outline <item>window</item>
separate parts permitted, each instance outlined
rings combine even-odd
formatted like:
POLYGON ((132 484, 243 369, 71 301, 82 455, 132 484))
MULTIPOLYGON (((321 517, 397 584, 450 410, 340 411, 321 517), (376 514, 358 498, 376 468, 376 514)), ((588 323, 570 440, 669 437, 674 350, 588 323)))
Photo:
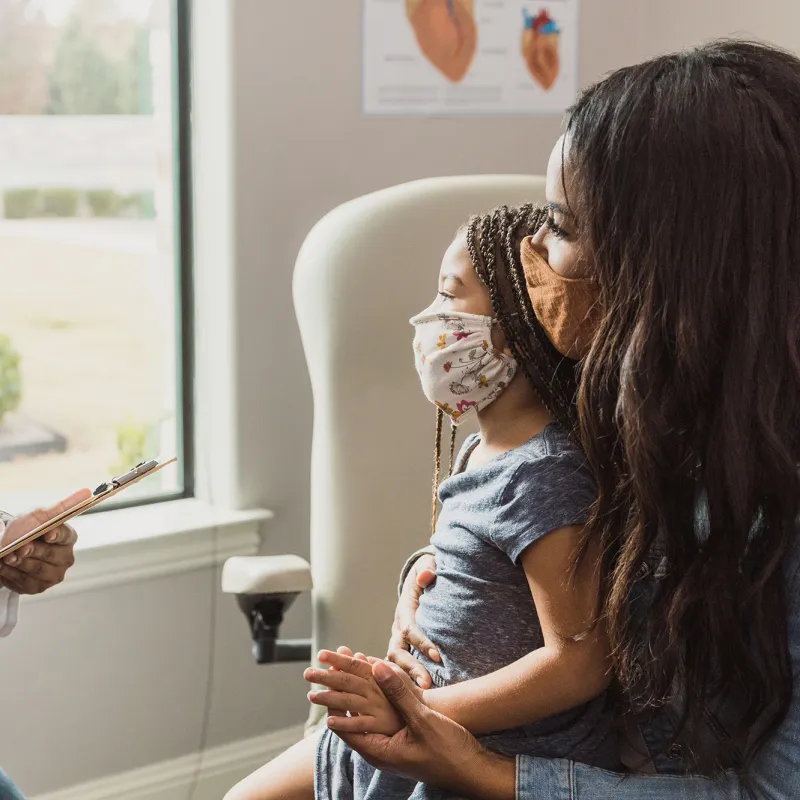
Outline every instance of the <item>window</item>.
POLYGON ((165 470, 119 496, 123 504, 190 495, 192 486, 189 174, 188 169, 188 0, 0 0, 0 409, 0 507, 15 513, 95 484, 147 457, 179 455, 181 468, 165 470))

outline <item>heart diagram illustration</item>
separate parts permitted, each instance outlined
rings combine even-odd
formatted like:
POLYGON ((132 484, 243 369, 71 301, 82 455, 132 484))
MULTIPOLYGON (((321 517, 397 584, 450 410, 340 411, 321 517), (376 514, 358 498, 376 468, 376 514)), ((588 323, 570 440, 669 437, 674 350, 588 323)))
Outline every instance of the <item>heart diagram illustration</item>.
POLYGON ((545 90, 551 89, 557 79, 560 67, 559 44, 561 31, 557 24, 550 16, 546 10, 542 10, 536 17, 531 16, 528 12, 524 11, 524 28, 522 42, 522 54, 528 69, 534 80, 545 90))
POLYGON ((426 59, 453 83, 460 82, 467 73, 477 50, 477 27, 474 15, 474 0, 406 0, 406 13, 415 34, 418 45, 426 59))

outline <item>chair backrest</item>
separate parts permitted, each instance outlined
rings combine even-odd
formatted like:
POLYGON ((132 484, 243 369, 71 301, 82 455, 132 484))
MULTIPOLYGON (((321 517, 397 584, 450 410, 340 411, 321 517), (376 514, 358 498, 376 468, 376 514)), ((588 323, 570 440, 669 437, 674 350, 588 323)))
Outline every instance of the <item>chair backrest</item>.
POLYGON ((429 540, 434 409, 423 396, 413 364, 409 318, 430 304, 435 294, 440 261, 459 224, 500 204, 514 205, 544 200, 544 178, 500 175, 426 179, 386 189, 348 202, 329 213, 310 232, 298 256, 294 277, 294 300, 313 389, 314 419, 311 482, 311 557, 315 588, 314 631, 316 647, 349 646, 377 656, 385 655, 396 598, 396 578, 406 556, 429 540))

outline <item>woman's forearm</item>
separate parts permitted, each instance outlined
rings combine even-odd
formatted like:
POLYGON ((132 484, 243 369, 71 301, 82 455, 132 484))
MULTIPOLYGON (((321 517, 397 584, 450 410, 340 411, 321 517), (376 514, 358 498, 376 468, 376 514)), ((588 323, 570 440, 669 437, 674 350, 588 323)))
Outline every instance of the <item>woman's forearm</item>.
POLYGON ((603 656, 590 646, 585 647, 575 644, 558 650, 542 647, 506 667, 484 676, 445 687, 428 690, 423 693, 423 701, 432 709, 457 722, 475 735, 490 733, 531 723, 580 705, 599 695, 607 686, 609 681, 603 656))
POLYGON ((464 775, 464 779, 461 786, 446 786, 449 790, 457 791, 472 800, 516 800, 517 794, 517 772, 515 759, 500 755, 484 749, 478 757, 472 759, 470 768, 464 775))

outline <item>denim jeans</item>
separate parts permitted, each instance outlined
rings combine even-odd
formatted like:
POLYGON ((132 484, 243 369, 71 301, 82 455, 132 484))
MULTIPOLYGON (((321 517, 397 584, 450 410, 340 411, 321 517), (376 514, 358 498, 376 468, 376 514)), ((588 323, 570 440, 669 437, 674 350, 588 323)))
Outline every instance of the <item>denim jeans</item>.
POLYGON ((0 800, 26 800, 18 788, 16 788, 4 771, 0 768, 0 800))

